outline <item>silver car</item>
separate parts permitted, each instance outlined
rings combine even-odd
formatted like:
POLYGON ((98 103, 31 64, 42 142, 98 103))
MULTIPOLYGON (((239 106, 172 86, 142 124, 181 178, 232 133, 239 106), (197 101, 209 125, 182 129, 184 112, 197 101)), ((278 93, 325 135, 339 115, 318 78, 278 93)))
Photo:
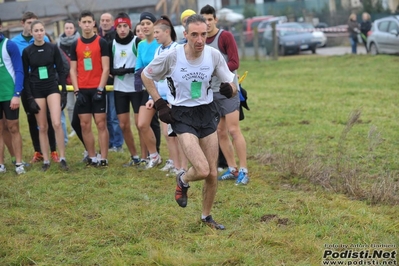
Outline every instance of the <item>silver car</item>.
POLYGON ((367 46, 370 53, 374 55, 382 53, 387 54, 399 54, 399 16, 395 15, 380 19, 374 21, 373 25, 368 35, 367 42, 367 46))
POLYGON ((312 33, 314 38, 317 39, 318 45, 318 47, 325 47, 327 43, 327 38, 324 32, 317 30, 316 29, 311 23, 300 23, 300 25, 305 29, 303 30, 308 31, 312 33))

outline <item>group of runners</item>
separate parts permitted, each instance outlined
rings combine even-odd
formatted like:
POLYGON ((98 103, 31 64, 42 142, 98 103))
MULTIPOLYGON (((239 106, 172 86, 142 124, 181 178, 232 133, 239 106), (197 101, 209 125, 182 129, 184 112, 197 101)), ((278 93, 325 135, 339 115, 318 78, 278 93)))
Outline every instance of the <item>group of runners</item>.
POLYGON ((109 119, 110 108, 115 108, 118 123, 131 158, 125 166, 145 165, 147 169, 159 166, 162 162, 160 151, 161 131, 167 143, 168 158, 161 170, 170 172, 176 175, 175 199, 179 206, 187 207, 189 182, 204 180, 201 221, 216 229, 226 229, 223 225, 215 221, 211 215, 211 209, 215 198, 218 180, 234 179, 236 185, 246 185, 249 181, 246 157, 246 143, 239 125, 239 111, 240 103, 237 71, 239 64, 237 46, 232 34, 217 27, 216 11, 211 5, 205 5, 198 14, 192 10, 185 10, 180 17, 185 30, 183 40, 178 43, 177 35, 169 18, 165 15, 158 18, 150 12, 141 12, 139 24, 133 26, 127 13, 120 13, 114 18, 109 12, 102 15, 100 19, 111 26, 98 35, 95 31, 95 17, 91 11, 82 11, 79 17, 80 36, 72 21, 65 22, 65 30, 57 44, 50 43, 45 33, 45 25, 31 12, 26 12, 22 17, 23 32, 10 41, 0 34, 0 87, 0 131, 0 171, 6 172, 4 164, 4 145, 14 159, 16 174, 24 174, 26 164, 22 160, 22 142, 18 120, 20 101, 27 115, 34 153, 31 163, 43 161, 42 170, 47 171, 50 166, 50 159, 58 163, 63 170, 68 170, 65 149, 66 132, 62 125, 63 108, 67 108, 73 131, 81 140, 85 151, 86 166, 108 167, 108 150, 120 147, 110 146, 109 119), (140 148, 139 154, 130 123, 130 105, 133 109, 135 125, 138 129, 140 148), (226 160, 228 167, 218 178, 218 163, 219 147, 226 160), (99 148, 95 148, 96 139, 92 131, 92 120, 97 128, 99 148), (113 84, 112 97, 107 96, 106 84, 113 84), (73 86, 73 94, 66 91, 67 83, 73 86), (238 166, 234 154, 238 154, 238 166))

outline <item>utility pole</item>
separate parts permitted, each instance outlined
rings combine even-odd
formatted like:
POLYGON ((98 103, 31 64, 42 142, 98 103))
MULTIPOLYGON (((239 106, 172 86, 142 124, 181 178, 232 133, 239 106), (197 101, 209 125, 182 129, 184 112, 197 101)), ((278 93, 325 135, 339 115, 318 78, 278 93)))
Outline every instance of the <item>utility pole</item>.
POLYGON ((252 30, 254 31, 253 35, 254 34, 253 44, 255 60, 258 61, 259 61, 259 35, 258 28, 256 27, 252 30))
POLYGON ((336 8, 336 3, 335 1, 337 0, 329 0, 329 5, 330 15, 331 21, 335 26, 336 8))
POLYGON ((274 60, 278 60, 279 47, 278 40, 277 31, 276 26, 277 22, 272 22, 271 24, 272 28, 272 32, 273 50, 272 59, 274 60))

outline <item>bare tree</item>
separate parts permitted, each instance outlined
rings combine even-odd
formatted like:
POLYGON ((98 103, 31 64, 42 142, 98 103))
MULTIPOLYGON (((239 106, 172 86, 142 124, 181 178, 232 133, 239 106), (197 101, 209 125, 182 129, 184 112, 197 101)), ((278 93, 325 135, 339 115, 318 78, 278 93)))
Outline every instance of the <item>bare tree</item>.
POLYGON ((93 9, 95 6, 95 0, 66 0, 61 4, 63 4, 63 8, 66 10, 67 14, 67 16, 71 19, 77 19, 77 15, 78 14, 84 10, 93 10, 93 9), (75 6, 78 11, 77 14, 74 14, 72 13, 74 9, 75 6))
POLYGON ((170 10, 169 14, 175 13, 177 17, 180 17, 181 11, 185 9, 191 9, 196 10, 197 8, 197 1, 195 0, 172 0, 172 6, 170 10))

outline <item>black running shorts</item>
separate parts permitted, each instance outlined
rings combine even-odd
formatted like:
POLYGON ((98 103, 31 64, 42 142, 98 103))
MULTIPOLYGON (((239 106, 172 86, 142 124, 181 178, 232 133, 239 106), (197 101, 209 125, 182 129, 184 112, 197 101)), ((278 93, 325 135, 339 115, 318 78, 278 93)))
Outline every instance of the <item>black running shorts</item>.
MULTIPOLYGON (((104 95, 102 100, 100 101, 93 101, 93 96, 97 93, 97 89, 80 89, 79 92, 80 96, 84 97, 85 100, 85 104, 81 106, 76 106, 77 108, 77 113, 80 114, 85 114, 90 113, 88 114, 102 113, 106 113, 106 108, 107 104, 106 95, 104 95)), ((104 89, 103 93, 105 94, 106 92, 104 89)))
POLYGON ((145 106, 145 105, 148 100, 149 96, 147 91, 133 92, 126 92, 114 91, 114 95, 116 112, 118 114, 129 113, 130 111, 129 105, 131 104, 133 108, 134 114, 138 114, 140 107, 141 106, 145 106))
POLYGON ((19 117, 19 108, 15 109, 16 110, 11 110, 10 106, 10 102, 12 101, 3 101, 5 102, 0 102, 0 119, 3 119, 3 112, 4 114, 6 119, 9 120, 17 120, 19 117))
POLYGON ((172 106, 172 116, 175 122, 171 124, 173 131, 177 134, 189 133, 193 134, 199 138, 203 138, 215 132, 219 123, 220 117, 216 104, 213 101, 209 104, 192 107, 176 106, 172 106))
POLYGON ((61 93, 60 92, 59 88, 57 84, 56 84, 50 88, 42 89, 33 88, 31 89, 32 95, 35 98, 47 98, 50 94, 59 93, 61 93))

